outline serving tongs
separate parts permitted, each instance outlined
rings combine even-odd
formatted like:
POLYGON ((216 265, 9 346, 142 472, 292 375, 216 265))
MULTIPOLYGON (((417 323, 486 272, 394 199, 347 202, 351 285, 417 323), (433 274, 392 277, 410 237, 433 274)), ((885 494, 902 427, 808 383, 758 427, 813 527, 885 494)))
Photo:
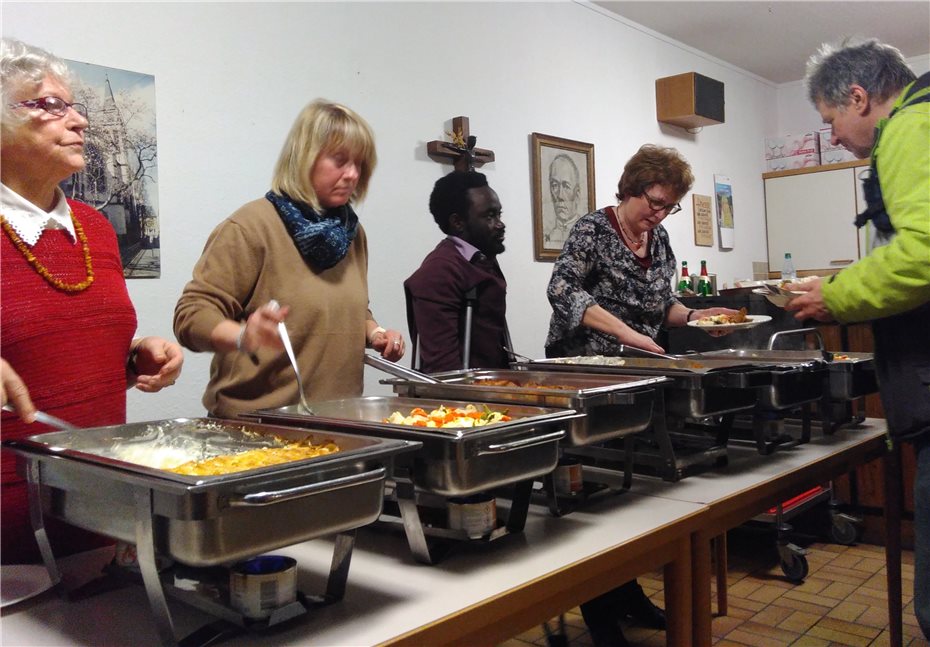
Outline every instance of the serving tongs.
POLYGON ((637 357, 642 357, 655 359, 674 360, 680 360, 681 358, 677 356, 657 353, 636 347, 627 345, 621 345, 619 349, 619 354, 622 356, 637 357))
POLYGON ((364 360, 366 364, 395 376, 420 382, 434 384, 439 384, 441 381, 419 371, 405 367, 381 357, 365 353, 364 360))
MULTIPOLYGON (((79 429, 79 428, 63 420, 42 411, 35 411, 35 419, 37 421, 62 431, 74 431, 79 429)), ((13 413, 18 413, 11 404, 7 403, 1 407, 5 411, 13 413)))

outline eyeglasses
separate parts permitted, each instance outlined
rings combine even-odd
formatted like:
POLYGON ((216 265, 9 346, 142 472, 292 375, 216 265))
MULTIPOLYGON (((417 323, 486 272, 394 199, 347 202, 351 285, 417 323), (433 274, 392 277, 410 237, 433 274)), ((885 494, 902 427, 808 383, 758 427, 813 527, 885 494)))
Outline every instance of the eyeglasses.
POLYGON ((86 119, 88 115, 86 106, 80 103, 69 103, 59 97, 51 96, 23 101, 9 105, 10 108, 20 108, 41 109, 52 115, 60 117, 65 115, 70 108, 86 119))
POLYGON ((660 200, 653 198, 644 192, 642 196, 647 202, 650 209, 655 212, 667 211, 667 216, 681 211, 680 203, 675 203, 667 204, 660 200))

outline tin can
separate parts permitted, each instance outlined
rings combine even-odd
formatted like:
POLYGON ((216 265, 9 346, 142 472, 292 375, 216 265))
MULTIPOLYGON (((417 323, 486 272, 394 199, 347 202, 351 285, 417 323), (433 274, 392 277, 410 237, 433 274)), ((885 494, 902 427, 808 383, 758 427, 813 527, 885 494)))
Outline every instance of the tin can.
POLYGON ((230 605, 249 619, 260 619, 269 617, 274 610, 296 601, 296 560, 287 556, 273 555, 262 555, 235 564, 230 570, 230 605))
POLYGON ((448 510, 448 525, 450 529, 464 530, 469 538, 476 539, 480 538, 494 530, 497 525, 496 500, 492 495, 479 493, 471 496, 450 498, 447 502, 448 510))
POLYGON ((557 493, 567 495, 575 494, 579 492, 583 489, 583 467, 581 461, 575 458, 562 457, 558 462, 555 472, 555 488, 557 493))

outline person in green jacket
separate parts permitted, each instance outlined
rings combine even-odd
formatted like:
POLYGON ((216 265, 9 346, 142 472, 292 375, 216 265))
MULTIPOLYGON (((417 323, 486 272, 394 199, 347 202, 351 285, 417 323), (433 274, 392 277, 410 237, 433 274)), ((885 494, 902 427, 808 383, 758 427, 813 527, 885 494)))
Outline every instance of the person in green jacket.
POLYGON ((913 441, 917 456, 915 479, 915 612, 923 633, 930 639, 930 72, 917 79, 897 49, 874 40, 825 47, 808 61, 807 84, 809 97, 825 122, 831 126, 833 144, 841 144, 858 157, 872 160, 862 185, 868 208, 855 219, 859 228, 870 222, 874 234, 869 255, 827 279, 788 286, 805 293, 787 304, 798 319, 834 320, 844 323, 871 321, 875 343, 876 372, 892 442, 913 441))

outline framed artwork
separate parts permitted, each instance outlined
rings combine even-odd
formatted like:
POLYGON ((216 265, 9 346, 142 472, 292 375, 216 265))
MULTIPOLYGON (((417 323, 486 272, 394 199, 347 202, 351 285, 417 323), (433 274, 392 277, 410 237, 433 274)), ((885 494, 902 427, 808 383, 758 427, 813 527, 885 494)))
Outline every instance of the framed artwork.
POLYGON ((572 227, 579 217, 595 209, 594 145, 532 132, 532 175, 534 195, 533 210, 534 254, 536 261, 553 261, 557 259, 572 227))
POLYGON ((693 203, 694 240, 695 246, 712 246, 714 238, 713 233, 713 220, 712 201, 711 197, 692 193, 693 203))
POLYGON ((121 69, 65 60, 73 75, 72 88, 75 101, 86 105, 90 126, 85 133, 84 151, 86 168, 61 183, 66 196, 88 204, 104 214, 116 232, 125 278, 160 278, 160 233, 154 76, 121 69))
POLYGON ((735 236, 735 217, 733 205, 733 198, 732 183, 729 177, 715 174, 714 181, 717 212, 717 219, 720 249, 733 249, 735 236))

